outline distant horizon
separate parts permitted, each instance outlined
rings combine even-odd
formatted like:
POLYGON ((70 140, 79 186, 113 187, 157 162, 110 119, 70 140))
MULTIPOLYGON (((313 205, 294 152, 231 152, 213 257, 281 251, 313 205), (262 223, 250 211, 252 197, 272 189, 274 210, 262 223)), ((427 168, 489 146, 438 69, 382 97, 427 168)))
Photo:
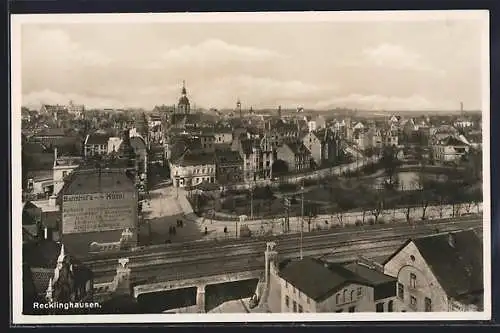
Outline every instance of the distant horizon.
POLYGON ((235 14, 221 14, 197 21, 187 13, 184 20, 169 21, 170 15, 157 16, 165 19, 152 22, 127 19, 117 15, 100 20, 78 15, 73 16, 78 23, 72 22, 69 17, 20 24, 18 31, 20 60, 22 104, 34 108, 47 104, 66 104, 69 100, 94 108, 124 108, 124 104, 136 108, 151 109, 156 105, 177 105, 184 80, 191 104, 207 108, 232 109, 239 98, 244 108, 267 109, 280 105, 284 108, 302 107, 317 110, 330 110, 336 108, 361 109, 371 111, 415 110, 434 111, 459 109, 460 102, 464 102, 464 109, 481 109, 487 45, 483 44, 483 33, 487 27, 479 16, 466 17, 461 13, 446 12, 439 18, 425 20, 426 14, 413 13, 417 20, 400 20, 402 13, 394 12, 382 19, 343 20, 343 13, 324 13, 322 20, 315 19, 314 13, 303 13, 309 20, 286 20, 286 12, 272 20, 272 14, 253 13, 241 21, 222 19, 235 14))
MULTIPOLYGON (((296 112, 296 108, 288 107, 290 108, 281 107, 281 112, 301 114, 301 113, 314 112, 349 112, 372 113, 378 112, 395 114, 400 113, 430 113, 434 112, 441 113, 482 113, 482 109, 444 109, 422 110, 417 109, 395 110, 371 109, 356 109, 345 107, 339 107, 328 109, 312 109, 304 108, 304 112, 296 112)), ((85 106, 86 111, 96 110, 99 111, 108 110, 112 111, 125 110, 142 110, 145 112, 153 112, 155 107, 167 106, 174 106, 167 104, 160 104, 151 108, 126 106, 119 107, 115 107, 93 108, 85 106)), ((208 111, 215 110, 221 112, 239 112, 236 108, 230 109, 232 108, 196 107, 196 109, 191 108, 191 111, 208 111)), ((278 111, 278 107, 274 108, 252 108, 252 112, 256 113, 264 111, 268 112, 271 111, 278 111)), ((22 105, 21 107, 33 111, 39 111, 43 105, 41 105, 37 108, 30 107, 26 105, 22 105)), ((69 102, 64 104, 43 104, 46 105, 53 105, 68 106, 69 102)), ((249 109, 242 110, 244 115, 249 115, 249 109)), ((77 105, 79 103, 73 103, 77 105)))

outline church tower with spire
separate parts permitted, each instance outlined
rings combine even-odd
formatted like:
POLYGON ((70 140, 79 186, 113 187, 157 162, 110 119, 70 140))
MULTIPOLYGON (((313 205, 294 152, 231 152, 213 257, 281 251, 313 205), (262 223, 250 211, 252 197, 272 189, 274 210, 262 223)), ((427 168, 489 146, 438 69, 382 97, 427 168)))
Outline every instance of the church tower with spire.
POLYGON ((239 112, 239 117, 242 118, 242 113, 241 102, 239 98, 237 100, 236 106, 238 114, 239 112))
POLYGON ((183 81, 182 91, 181 92, 181 96, 178 103, 177 112, 181 114, 189 114, 190 112, 190 102, 187 96, 187 92, 185 84, 185 81, 183 81))

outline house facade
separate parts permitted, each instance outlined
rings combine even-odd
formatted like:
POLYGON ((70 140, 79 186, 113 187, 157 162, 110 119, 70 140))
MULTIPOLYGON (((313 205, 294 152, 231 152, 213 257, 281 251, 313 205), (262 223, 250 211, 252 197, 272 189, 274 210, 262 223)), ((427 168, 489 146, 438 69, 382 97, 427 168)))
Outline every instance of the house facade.
POLYGON ((216 177, 217 181, 221 184, 228 184, 240 182, 243 180, 243 160, 240 155, 238 151, 224 150, 216 150, 215 154, 216 170, 216 177))
POLYGON ((85 139, 84 144, 84 157, 89 158, 95 156, 108 154, 108 141, 111 135, 96 133, 88 134, 85 139))
POLYGON ((261 138, 255 139, 248 139, 238 140, 237 148, 243 161, 243 175, 245 181, 254 181, 258 179, 268 179, 272 178, 272 165, 274 162, 273 142, 265 135, 261 138))
POLYGON ((397 279, 397 296, 395 304, 396 311, 409 312, 439 312, 462 311, 479 311, 482 307, 483 284, 482 251, 482 242, 472 229, 458 232, 440 234, 408 240, 391 256, 384 263, 384 273, 397 279))
POLYGON ((443 163, 456 162, 458 161, 469 152, 470 146, 464 142, 452 136, 449 136, 443 139, 438 140, 432 145, 432 149, 434 160, 439 163, 443 163))
POLYGON ((379 272, 368 274, 369 279, 357 274, 353 267, 347 268, 341 265, 326 262, 313 258, 304 258, 300 260, 281 262, 275 274, 271 271, 272 297, 279 297, 279 302, 270 300, 271 312, 317 313, 324 312, 330 313, 351 312, 376 312, 378 302, 377 298, 389 299, 395 296, 394 279, 379 272), (376 294, 376 287, 381 284, 370 280, 380 280, 379 276, 383 276, 390 292, 376 294))
POLYGON ((179 159, 170 162, 171 178, 174 187, 180 187, 194 186, 204 182, 215 183, 216 177, 216 170, 215 155, 212 153, 196 152, 186 151, 179 159))
POLYGON ((288 167, 288 171, 293 172, 305 172, 311 168, 311 153, 305 146, 302 142, 298 142, 294 143, 285 143, 276 149, 276 153, 277 159, 286 162, 288 167))

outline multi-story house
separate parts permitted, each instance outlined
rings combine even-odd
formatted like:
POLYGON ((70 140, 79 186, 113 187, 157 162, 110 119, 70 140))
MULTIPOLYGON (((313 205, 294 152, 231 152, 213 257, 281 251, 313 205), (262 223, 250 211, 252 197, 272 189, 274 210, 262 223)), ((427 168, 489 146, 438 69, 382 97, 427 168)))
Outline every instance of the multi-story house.
POLYGON ((233 140, 233 136, 232 129, 228 127, 223 127, 225 128, 216 128, 214 132, 214 138, 215 136, 214 145, 217 149, 223 149, 230 148, 233 140))
POLYGON ((243 160, 238 152, 224 149, 225 150, 216 150, 215 153, 216 173, 216 177, 217 181, 221 184, 228 184, 240 182, 243 180, 243 160))
POLYGON ((163 126, 162 117, 160 113, 155 112, 155 113, 150 114, 148 118, 148 136, 149 134, 148 142, 155 143, 162 143, 163 137, 164 137, 163 126))
POLYGON ((453 136, 449 136, 435 142, 432 146, 432 150, 434 161, 441 163, 456 162, 460 160, 463 156, 467 154, 471 146, 461 140, 460 140, 453 136))
POLYGON ((336 162, 340 153, 341 149, 340 144, 340 138, 332 131, 328 129, 323 129, 306 134, 302 140, 302 142, 306 148, 310 151, 312 159, 317 167, 326 165, 330 165, 336 162))
POLYGON ((305 258, 297 261, 289 261, 280 263, 276 276, 272 277, 274 281, 272 297, 279 297, 281 302, 269 302, 274 309, 269 309, 273 312, 319 313, 324 312, 334 313, 347 312, 373 312, 385 310, 391 311, 391 298, 395 296, 395 279, 374 270, 368 267, 357 264, 356 267, 345 267, 341 265, 330 263, 314 258, 305 258), (383 304, 388 300, 384 308, 377 304, 383 304), (357 273, 363 269, 363 274, 357 273))
POLYGON ((383 147, 384 143, 383 139, 382 132, 378 127, 372 126, 367 130, 366 135, 367 138, 366 143, 365 149, 371 149, 369 148, 376 149, 380 149, 383 147))
POLYGON ((77 118, 82 118, 85 111, 85 106, 83 105, 78 105, 73 103, 73 101, 70 101, 68 106, 67 109, 69 113, 74 115, 77 118))
POLYGON ((285 143, 279 147, 278 147, 276 151, 277 159, 286 162, 288 167, 288 171, 295 172, 303 172, 311 168, 311 154, 309 150, 305 147, 303 143, 299 141, 300 142, 293 142, 285 143))
POLYGON ((203 151, 213 153, 215 150, 215 136, 212 134, 202 134, 194 136, 200 139, 201 149, 203 149, 203 151))
POLYGON ((397 278, 397 300, 395 304, 395 311, 410 312, 439 312, 462 311, 481 311, 483 307, 483 243, 474 230, 465 230, 451 233, 444 233, 408 240, 384 262, 384 273, 397 278))
POLYGON ((273 143, 265 134, 262 138, 256 139, 240 139, 235 145, 243 160, 243 173, 245 181, 253 181, 259 179, 268 179, 272 178, 272 166, 274 159, 273 143))
POLYGON ((81 157, 77 156, 58 156, 57 148, 55 148, 54 151, 53 179, 53 184, 54 188, 53 192, 56 196, 64 185, 64 181, 69 174, 74 170, 80 166, 83 161, 81 157))
POLYGON ((382 132, 382 139, 383 145, 388 146, 398 146, 399 144, 399 131, 396 125, 392 124, 391 124, 388 129, 382 132))
POLYGON ((84 144, 84 158, 88 158, 99 155, 106 155, 108 152, 108 141, 111 135, 98 133, 94 133, 92 134, 88 134, 85 139, 84 144))
POLYGON ((216 178, 216 165, 214 153, 194 152, 186 151, 181 157, 173 161, 170 161, 171 179, 175 187, 195 186, 203 182, 214 183, 216 178))

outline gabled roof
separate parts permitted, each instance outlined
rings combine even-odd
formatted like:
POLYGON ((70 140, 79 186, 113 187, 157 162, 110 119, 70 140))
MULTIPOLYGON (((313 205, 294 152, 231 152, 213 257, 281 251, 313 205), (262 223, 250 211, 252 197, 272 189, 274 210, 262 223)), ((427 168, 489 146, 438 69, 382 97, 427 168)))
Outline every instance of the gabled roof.
POLYGON ((69 174, 64 186, 60 193, 65 195, 94 193, 107 192, 134 192, 136 189, 134 184, 130 178, 128 178, 124 170, 118 169, 99 169, 94 168, 90 169, 78 169, 69 174))
POLYGON ((406 242, 391 256, 385 260, 384 265, 388 262, 411 242, 413 242, 426 262, 441 286, 449 296, 456 298, 479 292, 483 290, 483 245, 481 240, 477 235, 474 230, 464 230, 451 233, 442 233, 414 239, 410 239, 406 242))
POLYGON ((449 136, 439 141, 439 144, 447 146, 466 146, 467 144, 460 140, 452 136, 449 136))
POLYGON ((53 112, 51 113, 58 112, 63 112, 68 110, 69 109, 65 106, 61 105, 50 105, 46 104, 42 106, 48 112, 53 112))
POLYGON ((65 129, 61 128, 43 128, 43 129, 36 133, 34 136, 65 136, 66 134, 65 129))
POLYGON ((285 145, 296 155, 309 155, 310 153, 309 151, 302 142, 287 142, 283 144, 285 145))
POLYGON ((107 144, 109 139, 112 136, 108 134, 94 133, 88 135, 85 141, 85 144, 100 145, 107 144))
POLYGON ((355 283, 370 286, 372 286, 372 284, 349 270, 340 265, 324 262, 318 259, 310 258, 305 258, 301 260, 288 262, 287 264, 280 268, 280 277, 284 279, 309 297, 318 302, 320 302, 328 298, 343 287, 351 283, 355 283))
POLYGON ((253 153, 253 148, 256 146, 257 142, 256 140, 252 139, 245 139, 240 141, 241 145, 241 149, 243 153, 248 155, 253 153))
POLYGON ((242 163, 243 161, 239 153, 240 152, 228 150, 216 150, 215 155, 217 162, 221 164, 231 164, 242 163))
POLYGON ((180 158, 174 162, 175 165, 184 166, 193 166, 200 165, 215 164, 215 153, 195 152, 186 151, 180 158))

